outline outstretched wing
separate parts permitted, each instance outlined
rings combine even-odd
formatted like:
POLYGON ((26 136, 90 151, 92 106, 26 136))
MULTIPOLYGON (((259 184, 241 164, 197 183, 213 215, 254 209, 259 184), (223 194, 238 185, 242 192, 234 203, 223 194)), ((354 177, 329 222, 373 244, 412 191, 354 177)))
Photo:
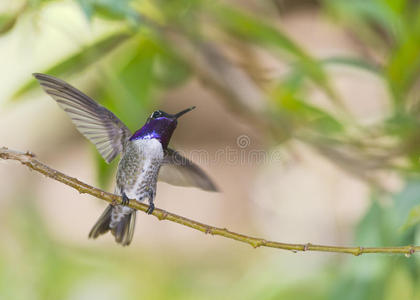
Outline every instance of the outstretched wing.
POLYGON ((202 169, 192 162, 174 150, 168 148, 165 152, 164 160, 159 173, 159 180, 166 182, 173 185, 182 186, 191 186, 200 188, 207 191, 219 191, 215 185, 202 169))
POLYGON ((63 81, 54 77, 45 74, 35 73, 34 76, 39 82, 43 89, 53 98, 70 117, 78 130, 80 132, 94 144, 107 163, 111 162, 123 148, 124 143, 131 135, 130 130, 111 112, 77 89, 63 81))

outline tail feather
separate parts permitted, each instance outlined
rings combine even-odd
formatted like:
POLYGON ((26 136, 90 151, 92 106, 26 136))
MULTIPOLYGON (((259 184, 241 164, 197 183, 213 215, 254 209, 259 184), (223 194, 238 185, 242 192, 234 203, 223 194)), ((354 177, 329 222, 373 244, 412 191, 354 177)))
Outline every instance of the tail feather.
POLYGON ((132 210, 129 214, 125 215, 117 225, 113 228, 111 230, 112 233, 115 237, 116 242, 124 246, 128 246, 131 242, 133 237, 135 227, 136 215, 136 211, 132 210))
POLYGON ((128 246, 131 242, 133 237, 135 227, 136 215, 136 211, 134 210, 123 216, 113 228, 110 227, 111 223, 113 206, 109 204, 89 233, 89 237, 94 239, 101 235, 107 233, 109 230, 115 237, 116 242, 124 246, 128 246))
POLYGON ((111 221, 112 205, 108 205, 91 230, 89 234, 89 238, 93 238, 94 239, 103 234, 104 234, 110 230, 109 226, 111 221))

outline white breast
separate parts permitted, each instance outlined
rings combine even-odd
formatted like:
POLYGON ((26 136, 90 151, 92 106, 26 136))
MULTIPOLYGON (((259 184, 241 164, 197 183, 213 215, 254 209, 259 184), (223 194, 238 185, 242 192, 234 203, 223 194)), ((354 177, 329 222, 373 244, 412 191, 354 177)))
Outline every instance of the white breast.
POLYGON ((132 199, 137 199, 140 197, 139 193, 140 187, 143 183, 151 180, 157 176, 157 172, 159 171, 159 167, 163 159, 164 155, 163 149, 161 143, 156 139, 149 139, 145 140, 139 139, 141 140, 135 140, 133 146, 145 157, 143 166, 142 171, 138 177, 135 183, 131 189, 126 191, 127 196, 132 199))

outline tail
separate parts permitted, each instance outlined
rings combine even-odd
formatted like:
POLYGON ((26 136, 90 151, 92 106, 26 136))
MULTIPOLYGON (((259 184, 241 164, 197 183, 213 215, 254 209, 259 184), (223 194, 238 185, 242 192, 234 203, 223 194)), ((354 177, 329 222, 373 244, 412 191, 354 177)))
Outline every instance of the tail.
POLYGON ((112 222, 112 218, 113 210, 117 208, 109 204, 89 233, 89 237, 94 239, 101 235, 106 233, 110 230, 115 237, 116 242, 124 246, 128 246, 131 242, 133 237, 135 226, 136 215, 136 211, 134 210, 131 211, 119 218, 117 222, 112 222), (113 225, 111 229, 111 227, 111 223, 113 225))

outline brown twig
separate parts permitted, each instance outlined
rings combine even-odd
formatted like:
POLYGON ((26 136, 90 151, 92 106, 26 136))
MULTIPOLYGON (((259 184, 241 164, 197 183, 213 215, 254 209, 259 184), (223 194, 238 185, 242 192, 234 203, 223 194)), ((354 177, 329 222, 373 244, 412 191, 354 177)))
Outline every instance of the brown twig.
MULTIPOLYGON (((411 255, 420 250, 420 246, 384 247, 348 247, 321 245, 317 245, 309 243, 303 244, 294 244, 277 242, 249 236, 233 232, 225 228, 214 227, 156 208, 152 214, 160 220, 168 220, 200 231, 207 234, 218 235, 241 242, 249 244, 255 248, 264 246, 297 252, 314 251, 342 253, 352 254, 356 256, 366 253, 389 253, 411 255)), ((91 186, 65 174, 55 170, 35 159, 35 155, 30 152, 21 152, 2 147, 0 150, 0 159, 18 161, 29 168, 45 175, 46 176, 72 187, 81 193, 86 193, 111 203, 116 204, 122 202, 122 197, 112 194, 91 186)), ((134 200, 130 200, 128 206, 135 209, 145 212, 149 207, 145 204, 140 203, 134 200)))

